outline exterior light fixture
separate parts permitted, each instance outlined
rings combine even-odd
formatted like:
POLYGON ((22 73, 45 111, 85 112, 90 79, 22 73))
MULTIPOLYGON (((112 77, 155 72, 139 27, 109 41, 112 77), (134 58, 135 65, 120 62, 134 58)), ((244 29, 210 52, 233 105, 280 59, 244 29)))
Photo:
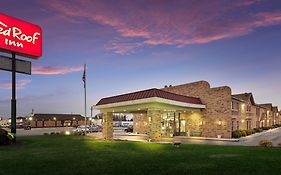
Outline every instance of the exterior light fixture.
POLYGON ((143 116, 142 112, 141 115, 142 116, 143 116))
POLYGON ((53 117, 53 120, 56 120, 56 117, 53 117))
POLYGON ((241 120, 242 123, 244 123, 244 120, 241 120))
POLYGON ((148 117, 148 121, 151 122, 151 117, 148 117))
POLYGON ((166 127, 162 126, 162 130, 166 129, 164 128, 166 127))
POLYGON ((201 127, 203 124, 203 122, 201 120, 199 124, 201 127))
POLYGON ((29 117, 29 120, 32 121, 34 119, 31 117, 29 117))
POLYGON ((220 126, 222 125, 222 121, 220 119, 218 122, 219 127, 220 126))
POLYGON ((74 120, 76 120, 75 116, 73 119, 74 120))
POLYGON ((186 111, 183 112, 186 113, 186 111))
POLYGON ((122 110, 125 112, 126 112, 126 109, 122 110))
POLYGON ((137 109, 140 110, 140 108, 137 109))

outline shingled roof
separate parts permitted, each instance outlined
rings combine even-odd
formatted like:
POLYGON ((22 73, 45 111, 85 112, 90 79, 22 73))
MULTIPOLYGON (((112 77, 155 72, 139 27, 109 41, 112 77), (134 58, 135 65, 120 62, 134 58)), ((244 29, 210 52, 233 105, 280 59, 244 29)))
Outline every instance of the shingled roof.
POLYGON ((73 120, 74 117, 76 120, 80 120, 84 119, 84 117, 78 114, 45 114, 37 113, 33 115, 33 119, 35 120, 36 119, 40 121, 43 120, 54 120, 52 119, 57 118, 55 119, 59 121, 62 120, 73 120))
POLYGON ((233 98, 241 100, 246 101, 250 99, 250 100, 253 106, 254 104, 255 106, 255 103, 252 93, 243 93, 241 94, 233 94, 232 96, 233 98))
POLYGON ((172 100, 180 102, 188 103, 193 104, 202 104, 201 100, 199 98, 191 97, 180 95, 155 88, 151 89, 149 89, 141 91, 134 92, 111 97, 103 98, 95 105, 97 106, 102 105, 128 101, 144 99, 148 98, 157 97, 165 99, 172 100))

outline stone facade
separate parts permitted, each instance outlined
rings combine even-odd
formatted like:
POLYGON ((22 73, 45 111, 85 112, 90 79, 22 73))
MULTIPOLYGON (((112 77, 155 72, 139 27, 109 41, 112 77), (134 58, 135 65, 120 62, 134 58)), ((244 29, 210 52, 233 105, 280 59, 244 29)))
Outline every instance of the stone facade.
POLYGON ((232 96, 232 102, 231 106, 232 112, 232 127, 234 132, 234 130, 243 129, 252 129, 260 126, 259 125, 260 111, 261 111, 259 106, 255 104, 254 99, 252 93, 245 93, 243 94, 237 94, 232 96))
POLYGON ((164 88, 163 90, 174 93, 187 96, 197 97, 201 99, 202 103, 206 105, 206 109, 202 109, 202 123, 203 121, 202 130, 202 136, 207 137, 216 137, 220 136, 224 138, 231 138, 231 89, 226 86, 221 87, 211 88, 209 82, 204 81, 197 82, 186 84, 175 86, 164 88))
POLYGON ((148 137, 149 141, 160 141, 161 139, 161 111, 159 110, 154 110, 148 109, 147 113, 148 121, 148 137))
POLYGON ((108 140, 112 140, 113 138, 113 117, 112 113, 103 113, 103 135, 104 139, 108 140))

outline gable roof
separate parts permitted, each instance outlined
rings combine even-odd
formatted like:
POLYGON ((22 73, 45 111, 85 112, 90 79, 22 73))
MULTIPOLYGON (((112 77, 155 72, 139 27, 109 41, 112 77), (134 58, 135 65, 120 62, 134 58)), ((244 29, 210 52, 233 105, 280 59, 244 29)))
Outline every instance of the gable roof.
POLYGON ((162 90, 154 88, 153 89, 149 89, 135 92, 119 95, 105 98, 102 98, 96 105, 96 106, 108 104, 123 102, 135 100, 145 99, 148 98, 157 97, 170 100, 181 102, 194 104, 198 104, 202 105, 202 103, 200 99, 199 98, 191 97, 180 95, 162 90))
POLYGON ((254 102, 253 94, 251 93, 242 93, 240 94, 233 94, 232 97, 233 98, 241 100, 246 101, 250 100, 252 105, 256 105, 255 100, 254 102))
POLYGON ((73 120, 74 117, 77 120, 81 120, 85 118, 79 114, 45 114, 37 113, 32 116, 34 118, 32 119, 43 120, 53 120, 55 116, 56 120, 73 120))
POLYGON ((263 107, 269 110, 272 110, 272 103, 267 103, 265 104, 259 104, 259 106, 263 107))

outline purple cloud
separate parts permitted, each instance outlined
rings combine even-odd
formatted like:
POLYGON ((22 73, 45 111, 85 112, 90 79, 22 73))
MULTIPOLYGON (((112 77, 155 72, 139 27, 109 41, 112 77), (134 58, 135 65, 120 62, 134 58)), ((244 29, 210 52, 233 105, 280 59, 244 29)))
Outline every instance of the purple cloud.
POLYGON ((112 40, 106 48, 120 54, 124 54, 144 46, 163 45, 172 45, 180 47, 192 44, 199 44, 246 35, 250 33, 259 27, 281 24, 281 11, 276 11, 270 12, 249 10, 249 7, 262 6, 264 2, 259 0, 215 1, 210 2, 208 1, 179 1, 120 1, 113 3, 109 1, 73 1, 70 3, 67 1, 53 1, 50 6, 62 15, 72 21, 76 19, 80 21, 84 18, 91 22, 100 24, 114 29, 117 34, 118 40, 112 40), (239 16, 235 15, 238 12, 248 8, 248 12, 239 16), (128 43, 128 39, 135 39, 135 42, 129 41, 128 43))
MULTIPOLYGON (((24 88, 27 84, 31 83, 32 80, 26 79, 22 80, 20 80, 16 82, 16 86, 19 90, 20 89, 24 88)), ((12 88, 12 84, 9 82, 3 82, 1 83, 0 81, 0 89, 10 89, 12 88)))
POLYGON ((40 66, 38 67, 34 67, 32 70, 32 74, 49 75, 65 74, 74 72, 78 72, 83 71, 83 66, 69 67, 56 67, 44 66, 40 66))

